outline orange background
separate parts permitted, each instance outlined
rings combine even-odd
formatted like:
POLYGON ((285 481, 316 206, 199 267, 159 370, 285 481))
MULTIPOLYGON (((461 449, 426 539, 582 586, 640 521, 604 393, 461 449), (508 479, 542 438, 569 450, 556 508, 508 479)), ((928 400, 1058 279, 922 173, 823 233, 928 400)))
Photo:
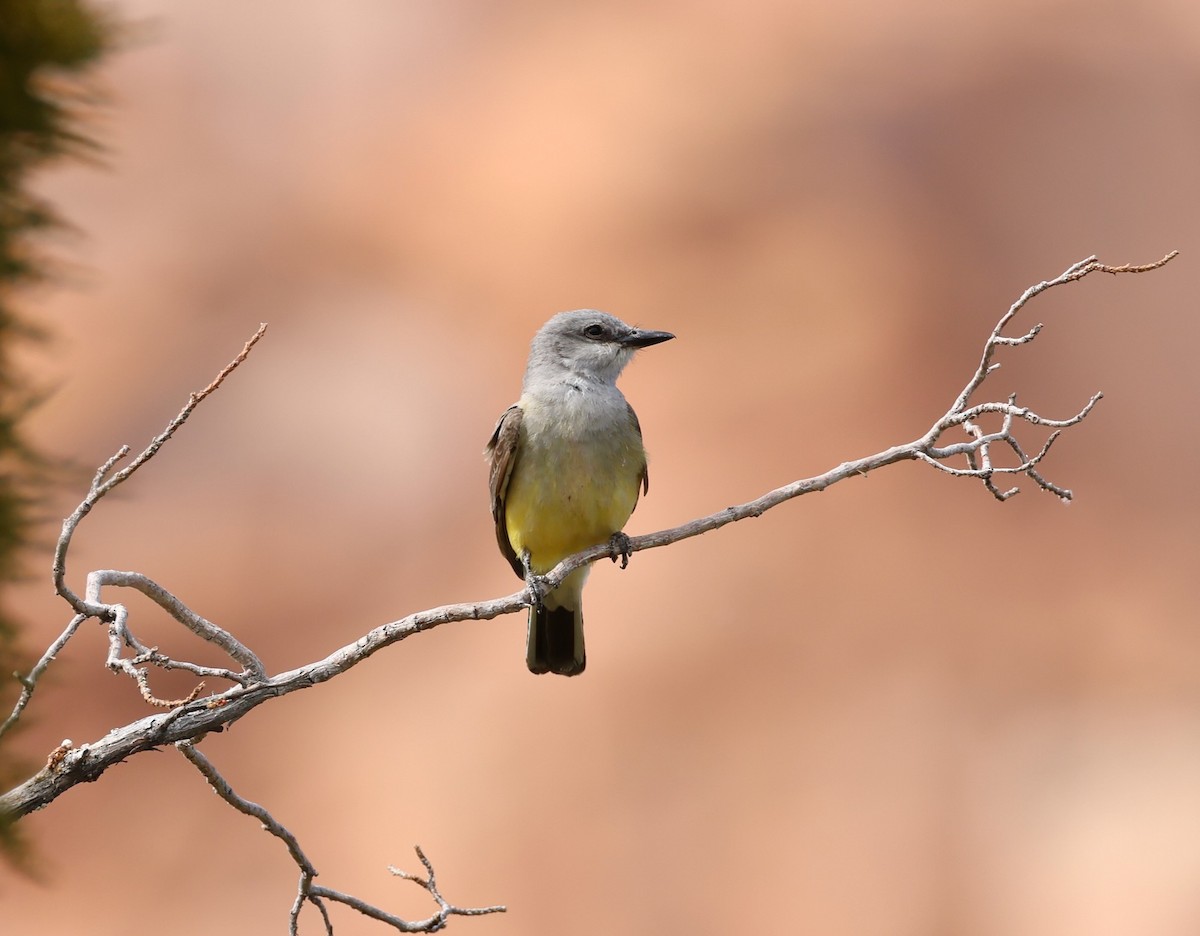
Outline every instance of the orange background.
MULTIPOLYGON (((589 671, 574 681, 527 674, 522 617, 454 624, 398 645, 331 683, 268 705, 202 747, 242 795, 265 804, 298 835, 325 883, 416 918, 433 909, 417 888, 388 878, 388 863, 416 870, 411 843, 425 847, 452 902, 509 904, 507 916, 453 921, 455 932, 486 934, 1194 934, 1200 927, 1200 637, 1197 580, 1200 107, 1200 9, 1193 2, 795 3, 764 1, 614 3, 148 0, 116 4, 137 35, 101 72, 111 103, 94 130, 109 146, 105 168, 61 168, 40 186, 81 233, 54 245, 71 276, 29 299, 57 337, 26 362, 56 392, 30 426, 37 443, 90 469, 126 441, 140 449, 265 319, 272 328, 249 360, 138 477, 84 521, 69 561, 76 589, 90 568, 140 569, 253 646, 275 673, 321 657, 380 623, 435 604, 500 596, 519 586, 493 543, 481 450, 498 413, 516 397, 529 336, 554 311, 590 305, 680 337, 642 354, 623 379, 651 449, 651 489, 628 527, 633 534, 669 526, 920 435, 962 387, 995 320, 1027 286, 1094 252, 1113 264, 1184 254, 1148 276, 1090 279, 1039 298, 1021 324, 1047 323, 1034 346, 1006 351, 987 389, 1063 417, 1101 388, 1107 399, 1054 449, 1045 472, 1078 494, 1069 508, 1031 488, 1002 506, 975 484, 908 463, 788 504, 760 519, 594 571, 587 593, 589 671)), ((40 853, 42 884, 3 872, 0 901, 13 934, 283 933, 297 875, 279 843, 221 804, 182 757, 170 751, 139 755, 24 822, 40 853)), ((147 713, 132 684, 105 671, 103 634, 88 624, 39 688, 18 744, 37 762, 65 736, 80 744, 147 713)), ((46 646, 69 616, 50 592, 48 548, 20 599, 31 651, 46 646)), ((136 595, 117 592, 142 640, 182 656, 216 659, 136 595)), ((338 936, 382 931, 350 911, 334 908, 338 936)), ((159 694, 186 693, 191 681, 158 677, 159 694)))

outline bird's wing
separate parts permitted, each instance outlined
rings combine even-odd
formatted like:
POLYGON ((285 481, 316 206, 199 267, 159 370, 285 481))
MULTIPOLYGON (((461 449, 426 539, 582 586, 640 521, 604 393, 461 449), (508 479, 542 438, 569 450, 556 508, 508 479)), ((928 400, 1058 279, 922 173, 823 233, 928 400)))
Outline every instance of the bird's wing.
MULTIPOLYGON (((648 494, 648 466, 643 447, 643 455, 640 478, 642 494, 648 494)), ((638 435, 639 441, 642 439, 642 433, 639 421, 637 416, 631 405, 626 401, 627 410, 634 428, 638 435)), ((635 505, 636 510, 636 500, 635 505)))
POLYGON ((507 489, 517 458, 517 451, 523 412, 518 405, 513 405, 502 414, 486 447, 485 454, 489 463, 489 489, 492 515, 495 523, 496 537, 500 550, 519 577, 524 578, 523 564, 513 548, 508 536, 506 524, 506 507, 507 489))

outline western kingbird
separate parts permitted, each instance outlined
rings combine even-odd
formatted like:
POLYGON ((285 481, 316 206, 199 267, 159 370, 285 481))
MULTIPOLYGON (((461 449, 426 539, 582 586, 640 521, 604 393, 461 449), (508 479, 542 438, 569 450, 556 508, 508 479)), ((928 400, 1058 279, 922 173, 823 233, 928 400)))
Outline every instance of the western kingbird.
MULTIPOLYGON (((647 463, 638 419, 615 382, 637 349, 673 339, 672 333, 634 328, 607 313, 581 309, 553 316, 533 338, 519 401, 502 414, 484 452, 488 458, 491 505, 499 548, 518 576, 547 573, 563 558, 618 535, 634 509, 640 492, 648 491, 647 463)), ((531 672, 576 676, 586 668, 580 595, 590 567, 575 571, 530 608, 527 638, 527 665, 531 672)))

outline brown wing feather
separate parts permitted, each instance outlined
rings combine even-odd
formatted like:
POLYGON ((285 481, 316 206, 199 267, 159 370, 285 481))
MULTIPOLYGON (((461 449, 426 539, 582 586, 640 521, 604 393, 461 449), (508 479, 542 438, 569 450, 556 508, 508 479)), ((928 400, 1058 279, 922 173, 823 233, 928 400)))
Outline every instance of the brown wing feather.
MULTIPOLYGON (((648 465, 643 451, 643 460, 640 480, 641 482, 642 494, 648 494, 648 465)), ((642 439, 642 433, 639 421, 637 416, 631 405, 626 400, 628 414, 631 420, 640 440, 642 439)), ((636 500, 634 507, 636 510, 636 500)))
POLYGON ((489 462, 489 489, 492 515, 495 523, 496 537, 500 550, 520 578, 524 577, 523 565, 513 548, 507 534, 505 509, 508 484, 515 464, 523 412, 517 405, 513 405, 502 414, 485 449, 485 455, 489 462))

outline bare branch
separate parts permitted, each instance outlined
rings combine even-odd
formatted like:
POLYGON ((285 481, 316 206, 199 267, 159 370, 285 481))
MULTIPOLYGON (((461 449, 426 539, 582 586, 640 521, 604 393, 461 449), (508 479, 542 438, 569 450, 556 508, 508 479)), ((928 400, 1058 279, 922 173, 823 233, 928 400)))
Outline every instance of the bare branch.
POLYGON ((188 418, 199 404, 218 389, 228 375, 242 363, 266 331, 267 323, 262 323, 237 356, 225 366, 203 390, 191 394, 183 408, 131 463, 110 477, 112 471, 131 451, 128 445, 123 446, 101 466, 94 477, 87 496, 64 522, 55 550, 52 571, 56 592, 66 600, 77 613, 109 619, 105 610, 93 607, 78 597, 66 584, 66 555, 75 529, 99 499, 127 479, 155 455, 161 447, 188 418))
MULTIPOLYGON (((106 609, 109 614, 100 616, 115 616, 120 605, 105 605, 101 600, 101 588, 106 585, 133 588, 152 600, 199 637, 218 646, 243 667, 245 674, 239 675, 227 670, 211 671, 210 675, 216 675, 242 683, 265 677, 265 670, 259 658, 230 633, 192 611, 177 598, 161 586, 140 573, 111 570, 100 570, 90 573, 87 579, 86 598, 89 606, 106 609)), ((186 668, 183 664, 171 663, 167 667, 186 668)))
POLYGON ((45 769, 0 797, 0 814, 18 817, 45 806, 76 784, 96 780, 105 770, 137 753, 222 730, 264 702, 327 681, 357 665, 380 650, 413 635, 453 621, 489 619, 519 610, 526 605, 527 595, 523 589, 503 598, 475 603, 448 605, 414 614, 380 626, 326 658, 246 686, 237 685, 221 693, 197 699, 164 714, 155 714, 111 731, 98 741, 78 747, 53 770, 45 769))
POLYGON ((507 911, 504 906, 498 905, 481 908, 459 908, 449 903, 438 889, 434 867, 418 844, 414 849, 427 874, 425 878, 407 872, 390 865, 388 870, 394 875, 417 884, 429 892, 441 909, 440 916, 443 922, 451 915, 475 916, 507 911))
POLYGON ((418 846, 416 852, 429 876, 425 879, 388 867, 394 875, 413 881, 429 892, 438 905, 440 911, 423 920, 407 921, 352 896, 313 883, 319 872, 305 854, 295 836, 262 806, 247 800, 238 795, 206 756, 196 749, 194 740, 178 741, 175 746, 199 771, 218 795, 235 809, 258 820, 266 831, 283 842, 300 871, 297 895, 289 915, 289 935, 296 936, 300 913, 305 902, 313 904, 321 913, 328 935, 334 932, 324 901, 331 900, 344 904, 373 919, 386 923, 398 931, 406 933, 428 933, 443 929, 450 915, 470 916, 505 912, 505 906, 493 906, 481 908, 459 908, 449 903, 438 890, 432 865, 418 846))
POLYGON ((170 701, 155 699, 146 682, 146 673, 135 666, 144 662, 170 669, 183 669, 200 675, 220 677, 244 684, 265 677, 265 669, 254 654, 229 633, 190 611, 182 602, 142 574, 101 570, 89 575, 84 601, 65 584, 66 557, 74 531, 98 500, 144 465, 188 418, 201 401, 209 397, 244 360, 266 331, 267 325, 263 322, 240 351, 201 392, 192 393, 183 408, 131 463, 115 475, 110 476, 116 465, 130 453, 130 446, 124 445, 101 465, 93 477, 87 496, 65 521, 54 553, 53 574, 56 590, 78 613, 60 637, 52 644, 27 677, 15 676, 22 684, 22 692, 11 714, 0 727, 0 738, 18 721, 33 693, 37 681, 87 617, 96 617, 110 623, 110 654, 106 665, 134 677, 145 700, 160 707, 175 707, 198 696, 201 686, 183 700, 170 701), (126 626, 123 606, 102 604, 99 589, 105 584, 131 587, 140 591, 199 636, 219 646, 244 668, 242 673, 175 660, 139 644, 126 626), (135 649, 138 655, 132 662, 120 659, 121 642, 135 649))
POLYGON ((53 642, 27 676, 22 677, 18 672, 12 674, 22 685, 22 691, 11 713, 0 727, 0 739, 4 736, 19 719, 30 700, 41 676, 62 650, 86 618, 86 616, 80 614, 73 617, 59 637, 53 642))
MULTIPOLYGON (((997 347, 1028 344, 1040 333, 1040 325, 1013 339, 1001 332, 1032 298, 1053 287, 1078 280, 1094 272, 1135 273, 1160 268, 1177 254, 1172 253, 1150 265, 1110 267, 1090 258, 1073 265, 1057 278, 1031 286, 1001 318, 987 340, 977 369, 948 410, 917 440, 839 465, 820 475, 790 483, 746 503, 724 509, 673 528, 591 547, 563 560, 536 583, 510 595, 486 601, 449 605, 424 611, 379 626, 323 659, 275 676, 265 676, 256 657, 223 630, 191 612, 166 591, 136 573, 98 572, 94 592, 89 582, 88 599, 83 602, 62 584, 70 535, 98 498, 149 458, 198 403, 244 358, 262 330, 208 388, 193 399, 151 446, 127 468, 103 481, 123 455, 119 453, 101 468, 87 498, 66 523, 55 558, 55 579, 63 596, 81 615, 96 616, 118 627, 109 633, 135 650, 135 660, 158 663, 157 651, 142 647, 128 630, 124 606, 100 602, 100 585, 111 584, 137 588, 202 637, 219 645, 246 669, 241 675, 219 670, 219 675, 238 683, 223 692, 183 703, 168 713, 157 713, 113 731, 94 743, 72 748, 29 780, 0 797, 0 813, 18 817, 46 805, 76 784, 94 780, 110 767, 143 750, 189 741, 231 724, 262 703, 334 678, 382 649, 415 634, 453 621, 489 619, 517 611, 530 603, 534 586, 556 588, 570 572, 601 558, 665 546, 762 513, 786 501, 901 461, 920 461, 953 475, 978 478, 992 495, 1003 501, 1018 489, 1000 490, 992 480, 999 474, 1024 474, 1042 489, 1068 501, 1072 492, 1047 480, 1038 470, 1059 434, 1053 432, 1033 457, 1028 457, 1013 428, 1021 423, 1065 430, 1084 420, 1101 397, 1097 393, 1073 416, 1059 421, 1016 404, 1016 397, 970 405, 970 400, 998 366, 993 360, 997 347), (996 466, 992 457, 997 442, 1011 450, 1020 461, 1015 467, 996 466), (984 432, 975 420, 999 415, 1003 423, 998 431, 984 432), (944 432, 962 427, 968 439, 938 446, 944 432), (959 468, 941 462, 962 457, 967 467, 959 468)), ((38 665, 43 670, 73 632, 70 627, 38 665)), ((178 667, 201 673, 196 664, 175 663, 178 667)))

